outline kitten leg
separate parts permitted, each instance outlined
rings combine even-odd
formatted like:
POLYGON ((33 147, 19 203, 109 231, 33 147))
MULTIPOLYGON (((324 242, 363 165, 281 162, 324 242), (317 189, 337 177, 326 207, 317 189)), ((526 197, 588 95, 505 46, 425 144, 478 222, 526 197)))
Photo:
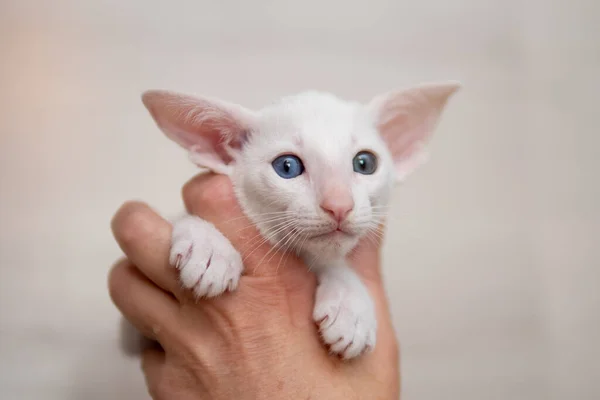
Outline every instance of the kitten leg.
POLYGON ((172 240, 170 255, 170 264, 179 270, 181 283, 186 289, 192 289, 197 297, 213 297, 221 294, 227 290, 234 290, 237 286, 243 269, 242 258, 227 239, 210 223, 198 217, 190 215, 186 215, 173 223, 172 240))
POLYGON ((331 352, 339 355, 345 359, 351 359, 374 348, 376 341, 376 334, 377 324, 374 304, 366 287, 355 272, 346 265, 345 261, 341 261, 340 264, 319 269, 317 275, 319 283, 317 289, 313 318, 318 325, 323 340, 329 347, 331 352))

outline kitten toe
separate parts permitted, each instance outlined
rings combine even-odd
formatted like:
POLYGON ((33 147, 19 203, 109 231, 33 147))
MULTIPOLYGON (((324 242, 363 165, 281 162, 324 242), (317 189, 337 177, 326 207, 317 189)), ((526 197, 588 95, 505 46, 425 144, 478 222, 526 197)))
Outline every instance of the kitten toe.
POLYGON ((228 290, 234 290, 237 286, 243 269, 243 265, 241 257, 228 240, 211 224, 197 217, 189 216, 174 224, 170 257, 170 263, 178 268, 182 286, 187 289, 192 289, 197 298, 208 298, 217 296, 228 290))
POLYGON ((337 355, 346 360, 354 358, 374 348, 376 336, 377 324, 371 299, 366 292, 360 291, 355 292, 336 285, 324 285, 319 287, 313 317, 318 326, 323 341, 329 348, 330 352, 337 355))

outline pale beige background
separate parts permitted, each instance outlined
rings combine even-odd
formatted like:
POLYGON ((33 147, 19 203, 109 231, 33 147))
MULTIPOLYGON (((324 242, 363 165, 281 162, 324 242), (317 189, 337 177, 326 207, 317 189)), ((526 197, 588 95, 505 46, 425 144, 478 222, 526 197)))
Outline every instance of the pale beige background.
POLYGON ((365 100, 379 91, 426 80, 459 79, 465 88, 451 101, 432 145, 432 161, 396 193, 394 212, 385 251, 385 270, 394 318, 402 344, 404 399, 600 399, 599 339, 600 335, 599 257, 600 219, 600 133, 597 120, 600 88, 600 4, 597 0, 545 1, 539 0, 307 1, 242 1, 2 0, 0 10, 0 399, 144 399, 145 392, 137 364, 120 356, 116 343, 118 315, 110 302, 105 285, 108 268, 119 252, 109 233, 109 218, 124 199, 145 199, 165 215, 180 211, 179 188, 195 171, 180 150, 160 134, 138 100, 140 92, 149 88, 167 88, 220 96, 255 108, 281 95, 308 88, 331 90, 345 97, 365 100))

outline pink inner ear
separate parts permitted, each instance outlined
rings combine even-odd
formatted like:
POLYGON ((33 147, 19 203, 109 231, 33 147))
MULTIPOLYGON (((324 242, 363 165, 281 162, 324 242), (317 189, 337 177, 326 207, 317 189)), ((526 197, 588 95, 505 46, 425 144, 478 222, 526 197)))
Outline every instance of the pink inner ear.
POLYGON ((392 155, 398 172, 405 176, 421 163, 412 158, 418 158, 422 160, 422 148, 433 133, 447 100, 460 87, 456 82, 424 85, 401 91, 388 93, 375 98, 370 105, 371 110, 375 113, 378 128, 392 155))
POLYGON ((411 156, 417 146, 428 138, 432 131, 428 128, 429 122, 429 118, 425 117, 423 122, 415 115, 410 115, 390 107, 391 109, 383 111, 382 116, 383 122, 379 125, 379 129, 391 152, 395 160, 401 160, 411 156))
POLYGON ((252 113, 236 105, 210 99, 193 97, 164 91, 149 91, 144 94, 142 98, 145 105, 161 130, 170 138, 183 147, 193 152, 195 162, 204 167, 212 169, 215 163, 228 164, 232 162, 233 158, 229 149, 240 149, 253 124, 253 117, 252 113))

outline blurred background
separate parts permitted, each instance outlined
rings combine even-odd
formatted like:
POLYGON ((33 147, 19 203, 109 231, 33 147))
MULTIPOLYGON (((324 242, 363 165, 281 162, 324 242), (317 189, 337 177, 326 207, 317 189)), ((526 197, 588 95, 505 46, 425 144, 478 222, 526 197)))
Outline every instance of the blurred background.
POLYGON ((0 397, 6 399, 134 399, 147 397, 137 362, 121 355, 117 344, 119 315, 108 297, 105 280, 111 263, 121 254, 109 231, 109 220, 121 203, 129 199, 143 199, 167 216, 181 211, 180 188, 196 172, 183 151, 160 134, 139 100, 140 92, 153 87, 215 96, 257 108, 279 96, 310 88, 332 91, 346 98, 365 101, 381 91, 431 80, 459 79, 465 87, 450 101, 431 147, 432 161, 397 190, 385 250, 386 283, 402 348, 403 399, 541 399, 599 399, 600 317, 600 172, 598 108, 600 101, 600 3, 596 0, 497 0, 243 1, 1 0, 0 7, 0 397))

